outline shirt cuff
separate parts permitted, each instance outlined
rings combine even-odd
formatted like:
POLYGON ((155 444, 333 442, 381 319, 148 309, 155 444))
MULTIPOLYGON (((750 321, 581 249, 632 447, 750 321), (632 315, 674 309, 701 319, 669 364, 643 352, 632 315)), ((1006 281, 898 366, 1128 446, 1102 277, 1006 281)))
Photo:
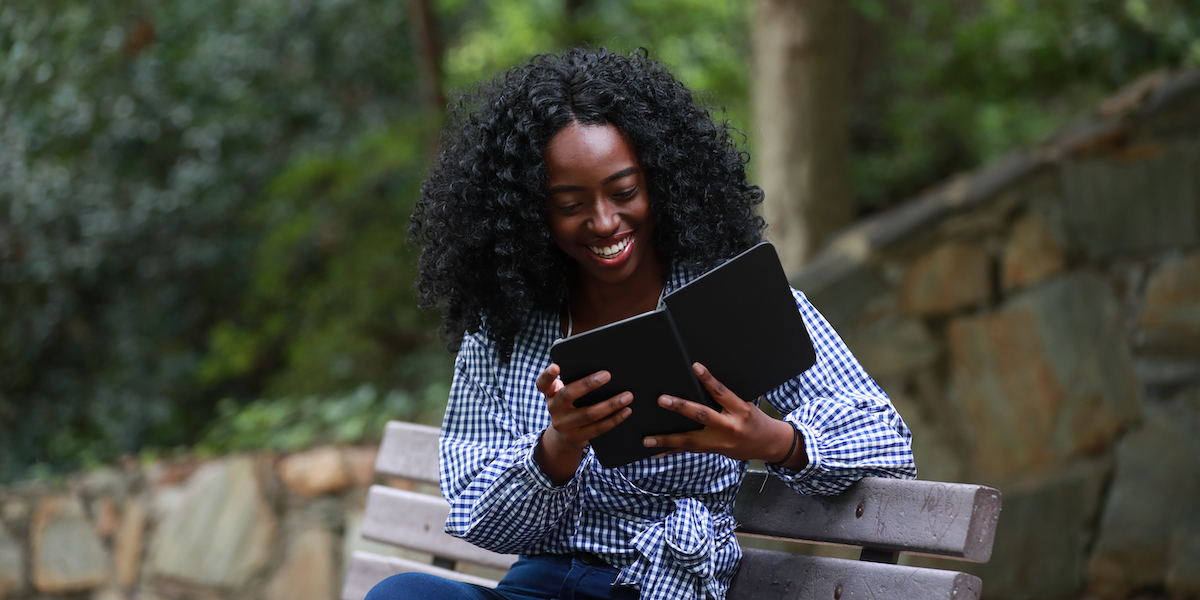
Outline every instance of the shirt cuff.
POLYGON ((767 471, 789 484, 805 480, 812 476, 819 471, 822 459, 819 448, 816 430, 809 426, 794 420, 785 418, 784 420, 796 427, 802 438, 808 462, 801 470, 794 470, 781 467, 770 462, 766 463, 767 471))
POLYGON ((568 491, 578 487, 578 483, 582 480, 582 475, 594 458, 594 454, 590 446, 586 450, 580 463, 570 480, 559 486, 555 486, 541 469, 534 457, 535 450, 545 430, 523 436, 518 443, 524 446, 517 460, 524 469, 529 477, 533 481, 540 487, 549 491, 568 491))

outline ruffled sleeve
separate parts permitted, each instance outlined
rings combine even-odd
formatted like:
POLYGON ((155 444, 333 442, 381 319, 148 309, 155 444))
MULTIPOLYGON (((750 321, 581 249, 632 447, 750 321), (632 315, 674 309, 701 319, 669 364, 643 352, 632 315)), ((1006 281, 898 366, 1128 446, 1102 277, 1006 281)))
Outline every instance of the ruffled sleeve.
POLYGON ((455 371, 439 444, 442 494, 452 504, 445 531, 479 546, 500 553, 520 553, 536 545, 569 537, 578 526, 580 515, 579 497, 592 456, 585 457, 573 478, 562 486, 554 486, 534 461, 533 452, 543 427, 527 432, 522 425, 527 422, 514 413, 514 403, 537 410, 535 402, 544 402, 536 390, 520 392, 535 397, 506 400, 499 384, 494 349, 481 333, 466 336, 456 360, 455 371))
POLYGON ((804 373, 768 393, 765 397, 802 435, 809 462, 802 470, 793 471, 768 464, 768 469, 796 491, 806 494, 836 494, 864 476, 912 478, 917 474, 911 450, 911 433, 883 390, 869 377, 838 335, 801 292, 793 289, 793 294, 816 350, 816 364, 804 373))

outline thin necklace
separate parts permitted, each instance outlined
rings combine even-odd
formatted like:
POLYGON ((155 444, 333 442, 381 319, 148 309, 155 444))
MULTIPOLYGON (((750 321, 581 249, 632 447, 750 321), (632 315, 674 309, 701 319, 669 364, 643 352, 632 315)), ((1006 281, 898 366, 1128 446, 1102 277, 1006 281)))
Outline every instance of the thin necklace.
MULTIPOLYGON (((568 290, 566 300, 566 308, 568 320, 568 327, 566 337, 570 337, 573 333, 573 318, 569 301, 569 292, 568 290)), ((660 292, 657 306, 662 306, 665 293, 665 284, 660 292)))

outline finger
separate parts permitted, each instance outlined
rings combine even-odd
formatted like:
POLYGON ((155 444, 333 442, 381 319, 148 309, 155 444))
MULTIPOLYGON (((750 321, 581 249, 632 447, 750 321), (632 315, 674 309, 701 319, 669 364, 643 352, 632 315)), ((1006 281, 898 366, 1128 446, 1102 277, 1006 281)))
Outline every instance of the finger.
MULTIPOLYGON (((706 428, 716 420, 721 419, 721 415, 705 405, 669 395, 663 395, 658 398, 659 405, 698 422, 706 428)), ((643 438, 643 446, 653 448, 657 447, 670 448, 676 448, 680 451, 693 451, 704 444, 696 436, 701 435, 707 429, 701 429, 695 431, 647 436, 643 438)))
POLYGON ((721 414, 714 410, 707 405, 677 397, 668 395, 663 395, 658 398, 659 406, 680 414, 705 426, 721 414))
POLYGON ((607 400, 591 405, 578 408, 568 405, 559 410, 557 418, 552 417, 555 427, 573 439, 591 439, 610 429, 625 418, 627 414, 609 425, 604 425, 605 420, 611 418, 615 415, 625 412, 632 401, 632 393, 624 392, 607 400))
POLYGON ((624 392, 609 399, 583 408, 581 412, 585 423, 594 423, 599 422, 615 414, 620 412, 632 402, 633 395, 629 392, 624 392))
POLYGON ((683 433, 648 436, 643 439, 643 445, 648 448, 671 448, 671 452, 682 451, 697 451, 700 447, 694 438, 694 432, 689 433, 683 433))
POLYGON ((726 409, 745 409, 745 402, 715 378, 709 370, 700 363, 696 361, 692 366, 694 372, 704 387, 709 393, 720 405, 726 409))
POLYGON ((611 378, 609 372, 602 370, 580 379, 566 384, 556 391, 555 395, 559 400, 572 403, 577 399, 598 388, 608 382, 611 378))
POLYGON ((535 384, 538 390, 546 396, 550 396, 557 392, 558 386, 554 385, 558 380, 561 370, 557 364, 552 363, 535 379, 535 384))
POLYGON ((602 419, 594 422, 582 430, 589 440, 599 436, 609 431, 627 419, 633 413, 632 409, 625 405, 621 405, 616 411, 602 419))

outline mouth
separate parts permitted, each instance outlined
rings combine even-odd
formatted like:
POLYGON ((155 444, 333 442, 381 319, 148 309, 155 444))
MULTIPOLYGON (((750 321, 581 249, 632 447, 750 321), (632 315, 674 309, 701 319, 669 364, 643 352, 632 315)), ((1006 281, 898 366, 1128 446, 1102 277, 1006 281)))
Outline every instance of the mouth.
POLYGON ((588 245, 587 248, 593 253, 599 257, 606 260, 610 260, 621 255, 633 240, 632 236, 627 236, 612 244, 604 246, 598 246, 588 245))

